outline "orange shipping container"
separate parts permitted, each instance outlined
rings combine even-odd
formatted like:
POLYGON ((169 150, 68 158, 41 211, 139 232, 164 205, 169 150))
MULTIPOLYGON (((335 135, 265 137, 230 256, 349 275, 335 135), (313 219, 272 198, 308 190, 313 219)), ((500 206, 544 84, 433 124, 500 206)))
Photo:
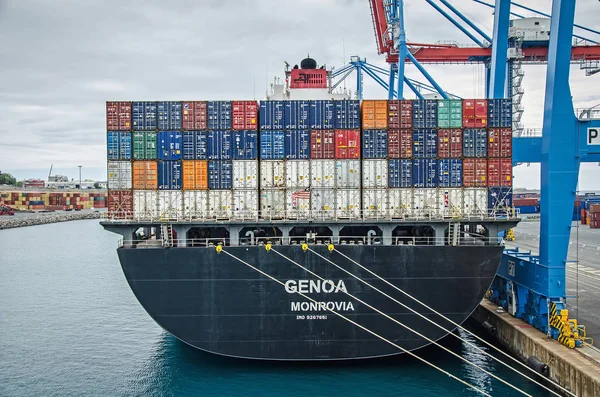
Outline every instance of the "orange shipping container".
POLYGON ((362 125, 363 129, 387 129, 388 120, 387 101, 385 100, 364 100, 361 105, 362 121, 362 125))
POLYGON ((157 161, 133 161, 133 189, 150 190, 158 190, 158 182, 157 161))
POLYGON ((183 160, 182 164, 183 168, 183 190, 208 190, 208 161, 204 160, 183 160))

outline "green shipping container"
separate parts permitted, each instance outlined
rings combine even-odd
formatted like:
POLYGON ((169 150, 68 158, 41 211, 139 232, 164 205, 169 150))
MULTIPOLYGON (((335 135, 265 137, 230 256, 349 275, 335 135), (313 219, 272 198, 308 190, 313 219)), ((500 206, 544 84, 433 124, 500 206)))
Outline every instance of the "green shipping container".
POLYGON ((450 100, 438 100, 438 128, 462 128, 462 100, 458 99, 459 100, 454 99, 450 100))
POLYGON ((157 133, 153 132, 135 131, 133 134, 133 156, 134 160, 157 160, 157 133))

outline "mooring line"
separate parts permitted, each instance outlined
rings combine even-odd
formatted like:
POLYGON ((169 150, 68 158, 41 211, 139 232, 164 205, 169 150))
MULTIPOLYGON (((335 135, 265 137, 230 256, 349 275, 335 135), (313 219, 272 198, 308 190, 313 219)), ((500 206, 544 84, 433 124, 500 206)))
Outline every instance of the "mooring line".
MULTIPOLYGON (((339 313, 332 309, 328 309, 325 305, 325 309, 337 316, 369 333, 374 336, 404 352, 450 377, 486 396, 493 397, 483 390, 477 387, 441 368, 423 358, 385 338, 339 313)), ((276 282, 285 288, 285 284, 279 280, 228 252, 221 248, 218 252, 222 252, 251 268, 266 277, 276 282)), ((295 293, 314 303, 319 303, 316 300, 296 290, 295 293)))
MULTIPOLYGON (((534 397, 508 382, 465 358, 424 335, 383 312, 346 291, 340 291, 345 294, 385 317, 433 344, 439 347, 450 354, 480 370, 486 374, 512 388, 526 396, 534 397)), ((326 280, 317 274, 277 251, 271 248, 270 250, 302 269, 323 281, 326 280)))
MULTIPOLYGON (((338 250, 332 250, 361 268, 392 287, 403 294, 431 311, 465 332, 474 337, 478 340, 519 364, 528 370, 539 376, 536 371, 512 356, 493 345, 477 335, 468 330, 452 320, 406 292, 370 270, 338 250)), ((509 368, 555 395, 560 396, 560 394, 528 376, 503 361, 480 348, 472 344, 477 349, 493 359, 509 368)), ((576 397, 575 394, 549 378, 544 378, 556 387, 571 396, 576 397)), ((420 314, 392 298, 389 298, 415 313, 420 314)), ((422 316, 426 319, 447 331, 449 331, 442 327, 434 321, 422 316)), ((309 248, 314 253, 327 260, 316 252, 309 248)), ((366 282, 350 273, 354 277, 366 283, 366 282)), ((332 261, 329 262, 337 266, 332 261)), ((459 338, 459 337, 449 332, 451 334, 459 338)), ((372 285, 371 288, 375 289, 372 285)), ((465 342, 470 344, 468 341, 465 342)))

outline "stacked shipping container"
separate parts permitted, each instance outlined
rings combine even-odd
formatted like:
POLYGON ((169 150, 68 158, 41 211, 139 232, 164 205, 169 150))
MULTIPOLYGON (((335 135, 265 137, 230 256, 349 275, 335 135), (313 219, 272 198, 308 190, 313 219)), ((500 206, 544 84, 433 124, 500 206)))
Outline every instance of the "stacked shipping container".
POLYGON ((452 100, 418 100, 364 101, 360 107, 358 101, 301 101, 253 101, 175 102, 107 102, 108 184, 113 194, 108 196, 110 208, 133 212, 136 217, 158 217, 162 219, 194 218, 255 219, 259 216, 266 218, 356 218, 362 215, 367 218, 456 217, 486 213, 511 206, 512 166, 512 140, 510 100, 452 100), (121 198, 132 203, 120 203, 121 198))
POLYGON ((260 123, 260 191, 261 217, 268 219, 285 217, 299 219, 311 216, 323 219, 330 219, 336 216, 345 217, 360 217, 360 153, 360 132, 359 101, 336 101, 323 100, 315 101, 300 101, 271 101, 261 102, 260 123))
POLYGON ((18 192, 4 191, 0 193, 0 204, 8 205, 17 210, 53 210, 82 209, 106 208, 106 193, 70 192, 18 192))

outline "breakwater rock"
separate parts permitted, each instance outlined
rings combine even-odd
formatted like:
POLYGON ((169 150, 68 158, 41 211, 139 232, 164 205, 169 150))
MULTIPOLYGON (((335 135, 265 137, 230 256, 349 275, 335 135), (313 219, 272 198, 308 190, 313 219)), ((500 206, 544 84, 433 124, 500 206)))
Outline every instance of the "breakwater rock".
POLYGON ((24 214, 19 214, 12 216, 0 216, 0 230, 5 229, 29 226, 76 220, 95 219, 99 219, 103 217, 103 213, 99 212, 75 212, 71 213, 61 212, 59 213, 51 212, 46 213, 24 214))

